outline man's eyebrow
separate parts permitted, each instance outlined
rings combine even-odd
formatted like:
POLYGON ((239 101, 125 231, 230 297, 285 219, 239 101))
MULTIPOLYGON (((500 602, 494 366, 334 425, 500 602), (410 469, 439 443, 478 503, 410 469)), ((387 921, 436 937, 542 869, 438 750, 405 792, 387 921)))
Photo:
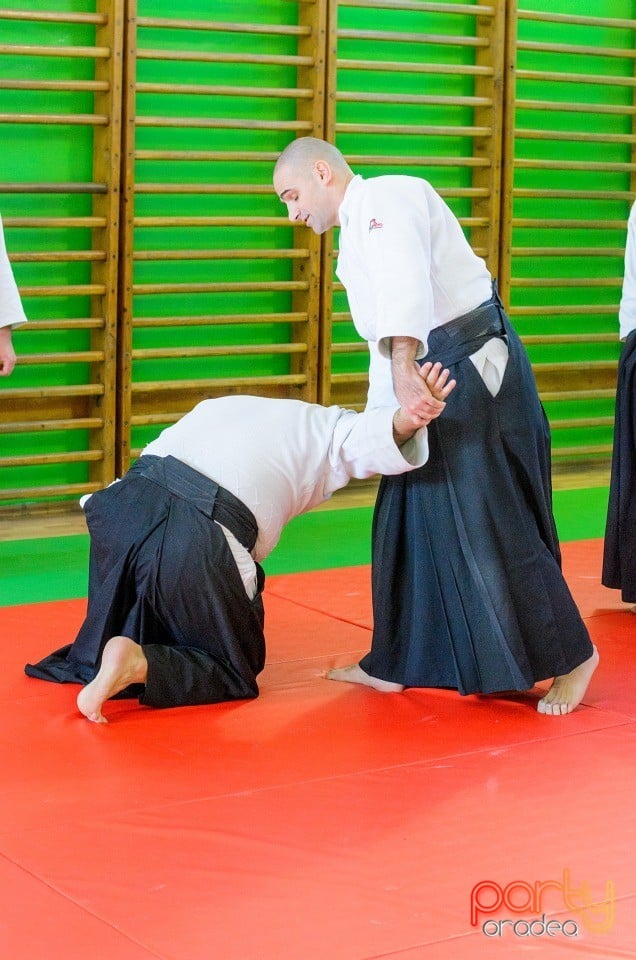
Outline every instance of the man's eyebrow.
POLYGON ((294 188, 285 188, 279 195, 279 197, 283 202, 285 198, 285 194, 292 192, 294 188))

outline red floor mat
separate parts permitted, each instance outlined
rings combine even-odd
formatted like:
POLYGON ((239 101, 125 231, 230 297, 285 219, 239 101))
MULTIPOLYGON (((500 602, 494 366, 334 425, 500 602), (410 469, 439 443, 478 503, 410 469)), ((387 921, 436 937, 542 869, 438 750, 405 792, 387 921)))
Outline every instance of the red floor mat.
POLYGON ((440 960, 541 955, 564 960, 578 950, 587 958, 636 957, 635 806, 636 693, 634 687, 636 620, 616 595, 598 586, 599 543, 565 546, 564 569, 603 658, 583 707, 567 718, 541 717, 534 708, 538 693, 506 699, 421 690, 390 696, 324 679, 324 670, 364 653, 370 638, 369 572, 364 568, 269 578, 267 596, 268 661, 258 701, 159 711, 121 700, 108 705, 109 726, 92 726, 74 710, 75 689, 27 679, 22 665, 71 639, 83 615, 83 601, 2 609, 4 643, 0 649, 0 750, 4 770, 0 806, 0 956, 16 960, 147 960, 388 960, 440 960), (471 890, 486 879, 502 889, 516 881, 499 910, 470 922, 471 890), (537 881, 552 882, 525 912, 516 909, 537 881), (592 911, 583 904, 609 895, 615 915, 592 911), (542 914, 554 922, 550 935, 528 924, 542 914), (564 870, 574 890, 563 890, 564 870))

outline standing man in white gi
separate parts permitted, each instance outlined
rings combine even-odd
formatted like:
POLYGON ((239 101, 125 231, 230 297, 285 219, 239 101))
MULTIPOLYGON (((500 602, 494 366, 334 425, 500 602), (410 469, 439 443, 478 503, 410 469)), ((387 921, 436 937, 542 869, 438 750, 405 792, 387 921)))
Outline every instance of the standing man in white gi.
POLYGON ((237 396, 205 400, 147 446, 122 480, 88 497, 84 504, 91 543, 87 615, 75 640, 25 669, 28 675, 39 679, 86 684, 76 699, 81 712, 92 721, 104 724, 103 703, 115 695, 137 696, 143 704, 159 707, 212 703, 258 696, 257 677, 265 662, 262 559, 275 547, 284 525, 294 516, 313 508, 354 477, 413 470, 427 461, 428 447, 426 425, 441 413, 454 384, 440 365, 424 365, 422 372, 432 393, 422 417, 409 415, 393 406, 361 413, 292 400, 237 396))
POLYGON ((636 604, 636 426, 636 203, 634 203, 629 214, 624 262, 624 275, 619 312, 619 337, 623 343, 618 370, 613 453, 603 559, 602 582, 607 587, 621 589, 623 602, 636 604))
POLYGON ((301 221, 318 233, 340 226, 337 273, 346 288, 354 324, 370 348, 369 408, 395 399, 413 416, 423 413, 428 391, 417 370, 422 360, 440 360, 460 385, 449 399, 445 417, 430 427, 430 456, 426 466, 406 476, 382 479, 374 518, 373 567, 374 634, 370 653, 358 664, 330 672, 333 679, 365 684, 386 692, 400 692, 405 686, 456 687, 462 694, 530 689, 537 681, 553 678, 552 686, 537 706, 541 714, 560 715, 571 712, 582 700, 599 658, 561 574, 559 546, 551 508, 550 435, 526 354, 506 316, 485 263, 472 252, 454 215, 426 180, 402 175, 366 179, 355 175, 335 146, 313 138, 298 138, 283 151, 274 169, 274 188, 294 222, 301 221))
POLYGON ((0 376, 7 377, 12 373, 16 362, 16 356, 12 341, 12 329, 27 322, 6 249, 1 218, 0 220, 0 376))

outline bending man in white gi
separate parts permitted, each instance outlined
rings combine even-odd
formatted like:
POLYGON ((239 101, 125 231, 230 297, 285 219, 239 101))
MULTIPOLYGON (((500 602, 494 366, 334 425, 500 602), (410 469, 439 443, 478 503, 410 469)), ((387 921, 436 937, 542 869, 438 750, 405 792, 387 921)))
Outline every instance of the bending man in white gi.
POLYGON ((430 459, 422 469, 401 477, 383 478, 374 516, 373 572, 374 634, 370 653, 358 664, 331 672, 331 678, 370 685, 382 691, 401 691, 405 686, 454 687, 464 694, 529 689, 539 680, 554 679, 551 688, 538 702, 538 711, 555 716, 572 712, 584 695, 599 658, 561 574, 559 545, 551 508, 550 435, 528 358, 507 317, 484 261, 473 253, 454 214, 426 180, 408 176, 357 177, 334 146, 313 138, 298 138, 283 151, 274 169, 274 188, 294 222, 302 222, 319 234, 339 225, 337 276, 345 285, 355 328, 370 346, 369 408, 397 399, 404 409, 417 416, 429 393, 417 370, 422 360, 440 360, 460 384, 449 399, 446 415, 430 426, 430 459))
POLYGON ((427 424, 441 413, 454 384, 438 363, 422 369, 432 394, 416 416, 393 406, 362 413, 290 400, 235 396, 204 401, 149 444, 122 480, 89 497, 84 505, 91 543, 87 616, 73 644, 64 647, 26 669, 27 674, 41 679, 87 684, 76 699, 81 712, 92 721, 106 723, 102 708, 105 701, 118 694, 139 696, 140 702, 156 707, 206 703, 254 697, 258 694, 256 679, 265 661, 262 593, 264 578, 259 562, 275 547, 284 525, 293 517, 313 508, 353 478, 409 471, 423 465, 428 455, 427 424))

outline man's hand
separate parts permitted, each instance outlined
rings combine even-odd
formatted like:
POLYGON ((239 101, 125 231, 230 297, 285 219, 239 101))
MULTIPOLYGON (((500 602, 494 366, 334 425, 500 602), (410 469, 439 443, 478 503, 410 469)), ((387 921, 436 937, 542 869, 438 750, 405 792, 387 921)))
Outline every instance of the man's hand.
POLYGON ((393 418, 394 438, 398 446, 410 439, 418 429, 429 424, 431 420, 439 416, 446 406, 445 401, 456 385, 456 380, 449 380, 450 373, 448 369, 442 368, 440 361, 434 364, 427 362, 418 369, 417 374, 426 385, 430 393, 425 415, 410 413, 402 407, 396 411, 393 418))
POLYGON ((420 417, 424 423, 433 415, 437 415, 433 395, 427 382, 426 377, 421 375, 421 369, 415 361, 415 357, 419 346, 419 341, 408 337, 393 337, 391 347, 391 363, 394 391, 396 397, 406 415, 416 417, 420 417))
POLYGON ((12 343, 12 329, 10 326, 0 327, 0 376, 9 376, 13 370, 16 362, 16 355, 12 343))

